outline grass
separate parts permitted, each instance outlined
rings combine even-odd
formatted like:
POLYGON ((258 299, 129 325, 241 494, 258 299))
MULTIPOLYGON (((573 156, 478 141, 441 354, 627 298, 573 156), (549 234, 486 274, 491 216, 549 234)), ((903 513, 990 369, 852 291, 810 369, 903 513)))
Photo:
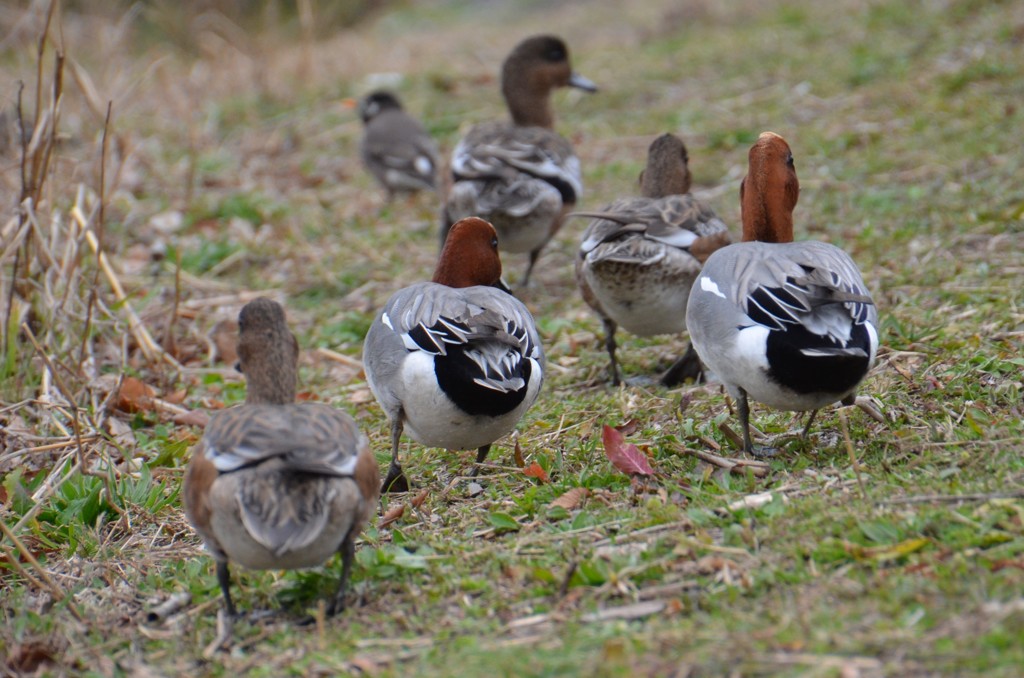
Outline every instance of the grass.
MULTIPOLYGON (((1024 426, 1022 418, 1024 311, 1024 161, 1014 142, 1024 121, 1024 12, 1011 2, 768 2, 522 3, 481 9, 440 1, 396 6, 352 30, 313 42, 201 23, 185 47, 156 38, 150 26, 69 9, 53 18, 39 79, 44 113, 55 87, 63 94, 56 128, 30 148, 29 166, 44 182, 21 214, 20 148, 1 144, 0 194, 13 217, 2 229, 4 344, 0 389, 0 497, 2 501, 0 667, 14 675, 590 675, 1016 675, 1024 661, 1024 426), (565 35, 578 70, 602 86, 598 94, 556 93, 557 126, 575 141, 584 170, 586 208, 632 193, 649 139, 666 130, 684 136, 699 193, 738 231, 737 189, 749 144, 765 128, 783 134, 793 147, 803 190, 796 214, 799 237, 826 239, 847 249, 862 268, 880 309, 883 351, 863 390, 886 416, 882 424, 855 410, 822 412, 806 442, 793 415, 754 407, 753 422, 784 445, 765 473, 725 473, 685 450, 735 456, 722 426, 737 427, 717 386, 608 388, 598 322, 577 297, 571 264, 583 222, 569 222, 542 257, 526 299, 538 320, 551 366, 544 393, 519 427, 521 456, 545 469, 549 483, 526 476, 514 462, 511 440, 496 445, 476 495, 461 481, 472 455, 404 446, 404 462, 416 491, 383 500, 380 515, 405 507, 395 523, 370 528, 359 545, 354 578, 358 602, 337 619, 309 628, 292 623, 336 585, 340 565, 292 573, 234 571, 239 606, 283 610, 268 621, 238 624, 229 650, 206 655, 220 601, 212 563, 182 515, 178 496, 184 463, 201 430, 174 415, 233 404, 245 396, 241 380, 215 351, 211 331, 257 292, 283 300, 303 350, 300 390, 353 413, 386 463, 388 429, 356 366, 327 357, 321 347, 358 360, 362 335, 380 304, 399 286, 428 277, 436 252, 436 202, 430 195, 389 205, 358 163, 359 121, 337 102, 367 89, 375 74, 396 72, 402 97, 449 152, 465 124, 504 114, 495 81, 500 61, 518 37, 544 30, 565 35), (600 425, 628 422, 660 476, 642 485, 614 471, 601 449, 600 425), (118 383, 129 376, 151 387, 162 404, 118 396, 118 383), (192 601, 167 619, 148 619, 153 608, 179 592, 192 601), (84 233, 96 232, 112 268, 103 270, 84 233), (175 357, 161 361, 146 337, 175 357)), ((29 126, 35 117, 36 53, 45 18, 37 11, 5 10, 0 68, 10 111, 21 79, 29 126)), ((622 334, 620 356, 626 375, 653 374, 684 348, 681 336, 644 340, 622 334)), ((511 281, 523 272, 525 257, 504 261, 511 281)))

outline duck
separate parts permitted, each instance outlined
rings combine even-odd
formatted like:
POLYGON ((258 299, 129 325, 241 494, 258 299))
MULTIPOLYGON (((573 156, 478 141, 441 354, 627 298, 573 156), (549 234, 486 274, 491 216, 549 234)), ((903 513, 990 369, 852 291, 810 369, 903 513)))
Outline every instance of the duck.
POLYGON ((349 415, 324 403, 295 403, 299 346, 287 323, 282 305, 263 296, 246 304, 239 313, 238 368, 245 376, 247 388, 245 403, 214 413, 192 453, 184 478, 182 491, 185 514, 216 562, 216 572, 226 611, 232 618, 238 615, 230 593, 229 562, 254 570, 311 568, 325 563, 334 553, 341 553, 342 573, 338 589, 326 608, 330 616, 344 610, 357 537, 376 509, 381 475, 367 438, 349 415))
POLYGON ((566 42, 554 35, 537 35, 523 39, 504 60, 501 77, 501 88, 511 119, 479 123, 471 128, 453 150, 451 161, 452 184, 444 204, 441 233, 442 244, 451 225, 465 217, 476 216, 491 222, 497 230, 502 252, 529 253, 529 261, 520 285, 526 287, 541 251, 560 228, 565 215, 579 201, 583 190, 580 163, 569 141, 554 131, 554 115, 551 103, 551 90, 561 87, 574 87, 586 92, 597 92, 597 86, 589 79, 573 71, 566 42))
POLYGON ((392 201, 397 194, 436 190, 439 161, 439 151, 436 143, 421 123, 405 111, 397 95, 387 90, 377 90, 368 94, 358 102, 358 112, 364 124, 364 132, 360 144, 360 154, 364 165, 386 191, 388 203, 392 201))
MULTIPOLYGON (((710 207, 689 193, 691 184, 687 147, 678 136, 666 132, 650 143, 645 169, 640 174, 641 197, 619 199, 595 212, 573 212, 567 216, 593 218, 582 236, 575 267, 577 282, 584 300, 602 319, 612 384, 618 386, 622 382, 616 357, 616 331, 620 326, 631 333, 642 337, 682 333, 686 328, 686 311, 691 287, 707 258, 716 250, 731 243, 729 229, 710 207)), ((701 374, 700 361, 690 345, 683 356, 660 377, 661 384, 672 387, 701 374)))
POLYGON ((850 256, 836 245, 818 241, 793 242, 793 214, 800 192, 792 149, 781 135, 764 131, 749 150, 747 173, 740 185, 742 241, 715 251, 706 261, 691 290, 686 320, 693 346, 706 367, 718 376, 737 405, 745 452, 770 456, 775 450, 752 446, 749 421, 749 399, 779 410, 811 412, 803 432, 805 437, 818 410, 836 402, 853 405, 858 387, 874 364, 879 342, 877 310, 860 271, 850 256))
POLYGON ((364 342, 363 361, 367 383, 390 422, 392 457, 382 490, 388 492, 407 491, 409 486, 399 462, 398 448, 403 431, 421 445, 457 450, 477 449, 476 462, 470 476, 476 476, 493 442, 511 432, 538 397, 544 379, 545 357, 535 322, 527 307, 509 291, 501 278, 498 233, 492 224, 475 216, 456 221, 448 235, 431 281, 413 284, 394 293, 371 324, 364 342))

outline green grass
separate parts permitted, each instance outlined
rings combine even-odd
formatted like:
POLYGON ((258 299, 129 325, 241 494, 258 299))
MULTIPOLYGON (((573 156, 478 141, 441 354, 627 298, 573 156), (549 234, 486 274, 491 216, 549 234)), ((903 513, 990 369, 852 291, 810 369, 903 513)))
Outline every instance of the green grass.
MULTIPOLYGON (((85 245, 59 273, 38 257, 6 333, 0 411, 1 518, 24 548, 3 537, 0 559, 0 666, 8 672, 78 675, 509 675, 955 675, 1014 676, 1024 664, 1024 380, 1024 291, 1024 159, 1015 143, 1024 122, 1023 14, 1018 2, 841 2, 618 3, 503 4, 500 19, 451 2, 401 4, 356 30, 318 43, 290 43, 269 31, 261 59, 213 28, 178 49, 136 30, 114 41, 112 23, 64 14, 65 47, 113 104, 117 145, 109 160, 105 245, 129 297, 119 303, 102 271, 96 279, 102 307, 86 302, 96 263, 85 245), (449 152, 466 123, 504 115, 495 80, 501 58, 520 36, 552 29, 566 35, 576 68, 602 86, 598 94, 555 93, 558 127, 575 142, 584 171, 586 209, 634 192, 648 142, 663 131, 677 131, 687 143, 697 188, 737 233, 739 184, 751 140, 768 128, 790 141, 803 188, 796 214, 798 236, 835 242, 858 261, 880 309, 882 352, 863 388, 886 416, 884 425, 856 410, 820 412, 808 440, 798 440, 799 418, 754 405, 753 423, 783 447, 764 475, 722 473, 684 450, 736 455, 722 427, 739 428, 719 387, 607 387, 600 323, 578 298, 571 266, 584 221, 569 221, 545 252, 525 299, 537 318, 551 366, 542 396, 518 429, 522 453, 551 476, 542 484, 515 467, 511 440, 496 444, 475 496, 462 481, 473 455, 402 445, 403 462, 416 491, 382 500, 381 515, 402 504, 405 513, 390 526, 368 528, 357 550, 352 607, 320 628, 294 624, 337 586, 339 563, 306 572, 232 572, 241 609, 279 609, 270 620, 238 623, 230 649, 204 658, 221 600, 212 563, 184 518, 178 495, 184 466, 200 429, 174 422, 168 411, 119 412, 110 407, 108 377, 130 373, 188 409, 209 409, 244 399, 244 385, 228 364, 210 361, 207 335, 218 321, 235 317, 245 291, 264 291, 282 298, 303 350, 300 390, 351 412, 367 432, 382 467, 390 456, 388 428, 358 369, 322 356, 319 347, 357 358, 372 315, 397 287, 429 277, 437 250, 435 196, 387 204, 358 162, 359 122, 338 97, 361 94, 373 72, 402 72, 399 93, 449 152), (601 424, 638 423, 629 440, 648 452, 658 478, 643 486, 616 472, 603 455, 601 424), (145 359, 130 328, 130 307, 160 343, 173 334, 183 370, 145 359), (166 622, 146 621, 156 604, 179 591, 192 594, 192 603, 166 622), (57 385, 20 327, 30 326, 63 379, 57 385), (162 233, 150 219, 178 211, 182 227, 162 233), (551 503, 577 487, 590 495, 569 509, 551 503), (739 502, 763 492, 771 497, 754 507, 739 502)), ((94 205, 102 123, 65 73, 61 142, 38 219, 50 252, 65 252, 70 205, 94 205)), ((621 365, 627 376, 655 374, 684 350, 685 337, 642 339, 619 333, 621 365)), ((8 79, 34 82, 34 38, 0 57, 8 79)), ((16 205, 17 162, 10 162, 0 186, 16 205)), ((522 274, 526 257, 511 255, 503 263, 511 282, 522 274)))

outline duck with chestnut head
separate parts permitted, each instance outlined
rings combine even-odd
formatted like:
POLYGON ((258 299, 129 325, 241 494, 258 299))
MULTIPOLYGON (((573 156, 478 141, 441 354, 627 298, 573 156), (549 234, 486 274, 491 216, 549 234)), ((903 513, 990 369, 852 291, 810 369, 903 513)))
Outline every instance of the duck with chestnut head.
POLYGON ((483 463, 493 442, 512 431, 539 395, 546 363, 534 319, 526 307, 508 291, 501 279, 498 236, 492 224, 474 217, 457 221, 448 235, 432 280, 401 289, 391 297, 369 329, 364 345, 363 362, 368 384, 391 423, 392 461, 384 483, 384 491, 403 491, 409 487, 397 457, 402 431, 423 445, 456 450, 477 449, 476 463, 483 463))
POLYGON ((857 388, 873 365, 878 347, 878 313, 860 271, 849 255, 834 245, 817 241, 793 242, 793 212, 800 192, 791 146, 779 135, 765 131, 749 151, 748 170, 740 188, 743 241, 718 250, 708 258, 692 289, 687 310, 687 324, 694 347, 704 364, 719 377, 738 406, 746 452, 754 452, 749 430, 749 398, 782 411, 812 411, 805 434, 819 409, 836 402, 853 404, 857 388))

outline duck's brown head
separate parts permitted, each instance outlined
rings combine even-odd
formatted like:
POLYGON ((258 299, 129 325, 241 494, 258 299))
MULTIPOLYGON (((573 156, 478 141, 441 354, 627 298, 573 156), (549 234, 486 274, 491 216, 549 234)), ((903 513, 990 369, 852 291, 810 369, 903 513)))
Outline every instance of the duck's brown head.
POLYGON ((553 128, 554 118, 550 103, 550 91, 559 87, 575 87, 592 93, 598 88, 588 79, 572 71, 568 48, 561 38, 551 35, 538 35, 525 39, 516 46, 504 62, 502 72, 502 92, 514 123, 520 126, 536 126, 553 128))
POLYGON ((450 229, 444 245, 432 280, 436 283, 458 288, 480 285, 505 288, 501 281, 502 268, 498 250, 498 242, 496 230, 488 221, 475 217, 469 217, 456 222, 450 229))
POLYGON ((280 304, 270 299, 261 297, 250 302, 243 307, 239 315, 239 334, 237 350, 239 360, 238 369, 245 375, 247 384, 247 403, 284 404, 294 402, 296 394, 297 366, 299 351, 297 341, 287 325, 284 311, 280 304))
POLYGON ((763 132, 750 150, 748 172, 740 187, 740 195, 743 230, 743 241, 780 242, 791 242, 793 238, 793 210, 798 202, 799 188, 792 152, 786 141, 780 136, 772 132, 763 132))
POLYGON ((673 134, 666 133, 654 140, 649 147, 646 168, 640 173, 640 180, 642 195, 649 198, 660 198, 672 195, 681 195, 690 191, 691 177, 688 167, 688 154, 684 142, 673 134))

